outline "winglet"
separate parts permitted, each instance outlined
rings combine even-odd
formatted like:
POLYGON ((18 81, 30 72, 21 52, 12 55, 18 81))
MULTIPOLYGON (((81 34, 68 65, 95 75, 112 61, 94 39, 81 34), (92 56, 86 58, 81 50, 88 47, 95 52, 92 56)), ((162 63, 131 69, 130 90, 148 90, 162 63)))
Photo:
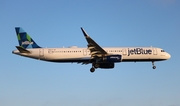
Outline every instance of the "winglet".
POLYGON ((81 27, 81 29, 83 33, 86 38, 89 37, 85 30, 81 27))
POLYGON ((31 52, 27 50, 20 46, 16 46, 16 47, 19 51, 21 53, 29 53, 31 52))

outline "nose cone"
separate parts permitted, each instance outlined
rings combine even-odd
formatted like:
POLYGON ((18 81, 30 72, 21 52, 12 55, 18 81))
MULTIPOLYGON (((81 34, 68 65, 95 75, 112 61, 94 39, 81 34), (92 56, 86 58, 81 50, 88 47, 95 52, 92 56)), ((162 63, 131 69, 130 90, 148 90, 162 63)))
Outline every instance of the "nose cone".
POLYGON ((171 57, 171 56, 168 52, 166 55, 167 60, 168 59, 172 58, 171 57))

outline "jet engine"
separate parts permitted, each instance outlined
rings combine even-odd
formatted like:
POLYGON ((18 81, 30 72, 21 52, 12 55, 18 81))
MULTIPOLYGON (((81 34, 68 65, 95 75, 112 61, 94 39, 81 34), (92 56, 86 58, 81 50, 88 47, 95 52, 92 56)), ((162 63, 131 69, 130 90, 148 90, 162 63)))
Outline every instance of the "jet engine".
POLYGON ((121 62, 122 60, 122 55, 109 55, 104 57, 103 56, 102 61, 107 62, 121 62))

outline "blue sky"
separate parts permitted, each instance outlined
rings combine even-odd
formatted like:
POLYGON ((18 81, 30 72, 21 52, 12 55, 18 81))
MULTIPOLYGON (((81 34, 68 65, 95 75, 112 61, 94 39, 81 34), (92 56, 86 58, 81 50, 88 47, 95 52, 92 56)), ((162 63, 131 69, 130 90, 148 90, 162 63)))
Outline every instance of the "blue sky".
POLYGON ((79 106, 159 106, 180 106, 180 75, 179 58, 180 21, 180 0, 135 0, 116 0, 110 1, 98 0, 78 0, 74 1, 70 0, 35 0, 18 0, 14 1, 8 0, 1 1, 0 2, 0 24, 1 39, 0 82, 0 106, 70 106, 74 105, 79 106), (153 46, 163 48, 172 55, 171 60, 156 63, 157 69, 153 71, 151 63, 117 63, 115 68, 110 70, 98 69, 93 74, 89 72, 90 65, 86 65, 66 63, 53 63, 35 60, 13 55, 12 52, 18 44, 14 28, 17 26, 21 26, 40 46, 47 47, 66 47, 74 45, 81 47, 86 47, 87 43, 79 27, 83 27, 96 42, 103 47, 122 46, 153 46))

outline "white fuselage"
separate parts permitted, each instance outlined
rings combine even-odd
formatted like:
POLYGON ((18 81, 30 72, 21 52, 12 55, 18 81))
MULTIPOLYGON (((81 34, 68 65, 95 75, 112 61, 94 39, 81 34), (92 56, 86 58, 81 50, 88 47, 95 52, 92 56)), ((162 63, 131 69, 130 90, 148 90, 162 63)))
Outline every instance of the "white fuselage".
MULTIPOLYGON (((91 55, 89 50, 87 48, 83 48, 71 47, 69 48, 40 48, 26 49, 31 52, 29 53, 21 53, 17 50, 14 50, 13 53, 19 55, 31 58, 38 59, 46 61, 57 62, 87 62, 91 59, 91 55)), ((169 54, 162 49, 161 48, 149 47, 117 47, 112 48, 108 47, 110 48, 102 48, 109 54, 117 54, 122 55, 122 62, 129 61, 135 62, 138 61, 157 61, 166 60, 170 58, 170 54, 169 54)))

